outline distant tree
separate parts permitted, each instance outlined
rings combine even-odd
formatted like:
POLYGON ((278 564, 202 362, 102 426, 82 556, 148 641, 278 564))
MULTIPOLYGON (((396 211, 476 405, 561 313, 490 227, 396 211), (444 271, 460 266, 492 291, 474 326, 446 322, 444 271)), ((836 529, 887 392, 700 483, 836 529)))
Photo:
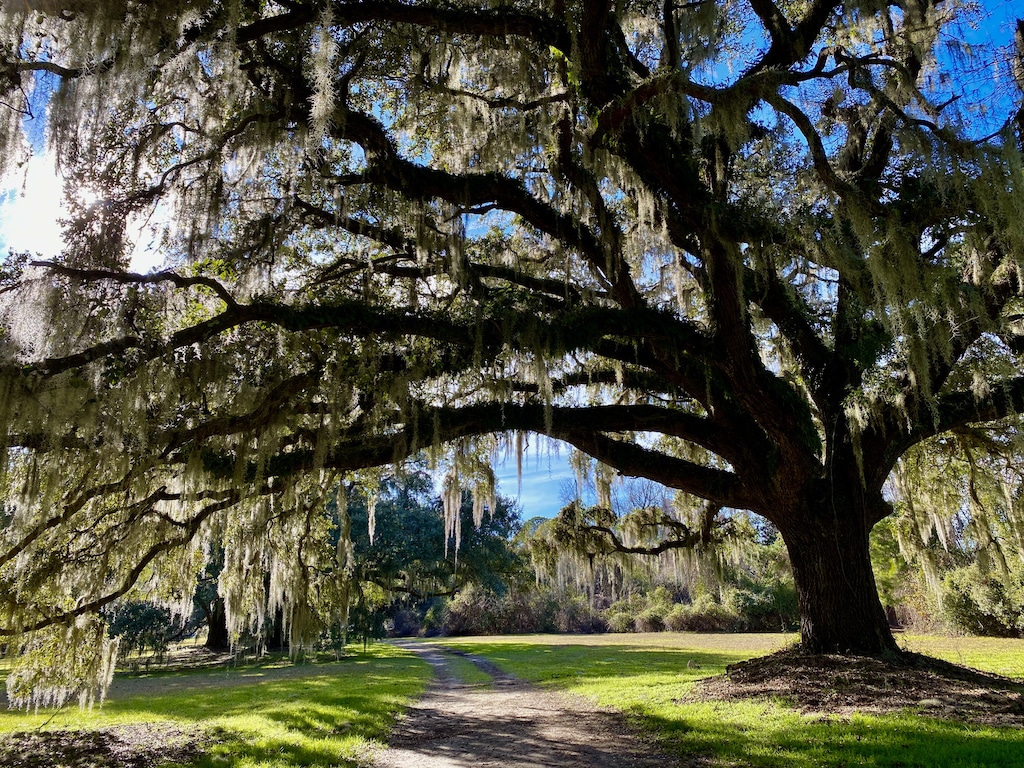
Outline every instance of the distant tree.
POLYGON ((383 634, 385 620, 399 608, 417 608, 441 597, 452 597, 470 584, 502 592, 511 584, 523 581, 526 566, 512 544, 521 523, 516 505, 498 495, 477 526, 474 520, 472 494, 462 492, 459 517, 461 546, 458 551, 446 541, 446 527, 442 502, 434 492, 433 478, 422 470, 385 478, 376 493, 373 534, 371 541, 366 499, 357 493, 350 494, 346 510, 349 519, 354 559, 350 624, 360 634, 383 634))
POLYGON ((153 604, 144 602, 129 602, 112 612, 112 616, 108 619, 110 634, 119 640, 119 653, 126 655, 148 653, 163 657, 172 641, 182 636, 183 622, 176 620, 169 610, 153 604))
POLYGON ((551 521, 537 521, 524 542, 539 575, 549 579, 571 579, 588 590, 614 594, 619 584, 638 572, 651 576, 661 570, 669 581, 684 581, 683 571, 701 572, 720 573, 727 561, 739 559, 753 548, 761 534, 748 513, 711 506, 694 508, 688 496, 647 481, 621 477, 579 452, 572 453, 569 462, 576 474, 568 502, 551 521))
POLYGON ((538 578, 565 594, 587 593, 593 603, 600 601, 605 623, 615 631, 656 631, 667 628, 693 630, 760 630, 792 627, 796 606, 791 569, 777 532, 771 524, 742 511, 714 509, 696 515, 683 498, 647 482, 615 477, 585 457, 574 454, 569 462, 576 468, 575 498, 552 519, 532 521, 522 538, 522 545, 529 553, 538 578), (674 608, 665 587, 671 587, 678 602, 674 608), (673 622, 667 619, 672 608, 673 622))
MULTIPOLYGON (((581 1, 198 0, 17 0, 0 10, 0 160, 10 169, 25 157, 21 123, 48 87, 47 133, 68 181, 67 251, 52 262, 9 261, 2 270, 0 421, 18 511, 0 542, 0 636, 57 649, 75 626, 150 578, 188 590, 214 537, 225 541, 224 595, 229 624, 260 620, 265 606, 281 607, 297 635, 313 632, 343 583, 322 509, 339 476, 403 460, 423 449, 475 456, 539 433, 568 442, 620 474, 648 478, 685 493, 696 515, 747 509, 772 521, 787 544, 799 597, 802 644, 808 652, 899 653, 875 589, 868 532, 892 511, 882 489, 902 454, 927 438, 1024 413, 1020 303, 1024 224, 1019 207, 1024 63, 1015 45, 977 46, 968 38, 973 6, 948 2, 713 0, 698 3, 581 1), (162 271, 142 275, 129 268, 136 224, 163 260, 162 271)), ((454 481, 444 497, 450 526, 462 497, 454 481)), ((104 659, 100 627, 81 645, 104 659)))
POLYGON ((1017 635, 1024 631, 1024 514, 1024 444, 1014 422, 967 429, 916 446, 901 458, 889 484, 895 511, 875 537, 875 548, 886 553, 878 559, 891 574, 891 584, 882 576, 883 589, 903 591, 902 603, 914 589, 927 617, 936 623, 944 621, 957 631, 982 634, 1017 635))

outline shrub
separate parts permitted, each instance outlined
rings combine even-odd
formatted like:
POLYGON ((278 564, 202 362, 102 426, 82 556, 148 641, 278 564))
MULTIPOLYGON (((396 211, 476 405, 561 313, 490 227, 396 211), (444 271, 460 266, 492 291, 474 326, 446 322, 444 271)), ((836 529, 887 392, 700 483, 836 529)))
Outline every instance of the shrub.
POLYGON ((676 604, 671 609, 664 617, 665 628, 670 631, 678 632, 687 631, 687 627, 690 613, 688 606, 681 604, 676 604))
POLYGON ((717 631, 736 631, 741 626, 742 621, 739 615, 727 607, 715 602, 709 595, 701 595, 690 606, 680 605, 674 607, 666 617, 666 625, 674 631, 710 632, 717 631))
POLYGON ((665 630, 664 613, 660 606, 652 606, 645 609, 638 614, 634 620, 634 626, 637 632, 656 632, 665 630))
POLYGON ((606 624, 602 615, 593 609, 584 595, 569 596, 563 595, 556 602, 557 607, 554 618, 556 631, 563 633, 585 633, 602 632, 606 630, 606 624))
POLYGON ((450 635, 479 635, 569 631, 587 631, 586 605, 582 598, 559 600, 547 589, 511 590, 500 595, 489 589, 479 586, 469 586, 445 604, 439 615, 435 609, 429 610, 424 622, 426 632, 432 626, 442 633, 450 635))
POLYGON ((645 601, 647 608, 656 610, 662 615, 668 612, 671 608, 675 601, 672 594, 666 586, 658 586, 648 594, 645 601))
POLYGON ((429 637, 436 636, 444 632, 444 621, 447 601, 442 598, 433 598, 430 602, 424 614, 420 630, 421 635, 429 637))
POLYGON ((559 605, 548 590, 533 589, 524 591, 515 590, 507 592, 498 601, 496 606, 498 614, 493 625, 496 633, 507 634, 545 632, 558 631, 557 616, 559 605))
POLYGON ((633 617, 629 612, 622 610, 613 610, 609 609, 605 616, 605 621, 610 632, 622 633, 634 631, 634 622, 633 617))
POLYGON ((775 631, 791 629, 799 624, 799 613, 795 589, 792 584, 775 581, 767 583, 752 585, 747 588, 734 588, 727 591, 721 603, 736 617, 738 631, 775 631))
POLYGON ((476 635, 497 634, 497 597, 492 591, 472 585, 462 590, 446 604, 442 621, 444 634, 455 635, 476 635))
MULTIPOLYGON (((1010 637, 1020 636, 1024 623, 1020 590, 1012 582, 1009 588, 989 574, 983 573, 976 563, 952 571, 945 576, 942 583, 942 612, 944 617, 954 629, 970 634, 1010 637)), ((1012 578, 1013 582, 1018 582, 1019 578, 1012 578)))

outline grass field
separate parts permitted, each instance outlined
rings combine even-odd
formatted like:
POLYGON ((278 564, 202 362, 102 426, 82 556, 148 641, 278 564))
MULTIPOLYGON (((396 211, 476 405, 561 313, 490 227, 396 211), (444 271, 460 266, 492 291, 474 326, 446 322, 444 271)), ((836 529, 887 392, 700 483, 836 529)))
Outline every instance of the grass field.
MULTIPOLYGON (((638 725, 657 734, 664 747, 688 765, 816 768, 820 766, 944 766, 1024 766, 1024 730, 963 724, 913 714, 830 716, 801 714, 781 700, 734 703, 687 701, 687 694, 699 678, 723 672, 726 665, 782 648, 796 640, 794 635, 708 635, 661 633, 620 635, 503 637, 444 639, 443 644, 484 656, 507 671, 539 684, 582 695, 628 713, 638 725)), ((353 766, 372 743, 384 737, 396 714, 423 688, 431 672, 425 663, 392 646, 377 644, 367 652, 336 662, 297 666, 285 662, 229 668, 169 671, 117 679, 109 701, 89 713, 73 708, 35 714, 0 710, 0 746, 10 733, 38 729, 93 729, 144 723, 176 723, 186 730, 203 728, 218 739, 196 765, 200 768, 283 768, 293 766, 353 766)), ((1002 674, 1024 679, 1024 641, 990 639, 908 636, 900 639, 905 648, 1002 674)), ((486 678, 465 659, 455 658, 452 670, 469 682, 481 682, 486 678)))
MULTIPOLYGON (((710 766, 796 767, 841 766, 941 766, 945 768, 1024 765, 1024 730, 983 726, 940 720, 913 714, 832 716, 804 715, 780 701, 731 703, 687 702, 686 695, 698 678, 724 672, 726 665, 788 645, 796 638, 785 635, 701 635, 660 633, 648 635, 611 635, 567 638, 547 636, 461 639, 444 643, 485 657, 507 671, 543 685, 594 698, 601 704, 628 712, 640 726, 657 734, 664 747, 682 758, 710 766)), ((1024 667, 1024 641, 956 638, 906 637, 904 647, 989 671, 1020 676, 1024 667)))
POLYGON ((49 729, 90 729, 170 721, 191 732, 201 728, 216 735, 218 741, 197 764, 201 768, 283 768, 287 766, 353 766, 373 741, 384 738, 398 712, 422 691, 430 674, 429 667, 420 660, 387 645, 376 644, 367 652, 335 662, 301 666, 282 664, 159 673, 117 681, 105 705, 84 712, 73 706, 57 712, 46 711, 35 714, 0 709, 0 743, 9 733, 49 729))
MULTIPOLYGON (((908 635, 900 637, 902 648, 943 659, 954 663, 1013 678, 1024 679, 1024 640, 1000 638, 943 636, 923 636, 908 635)), ((1024 754, 1020 764, 1024 765, 1024 754)))

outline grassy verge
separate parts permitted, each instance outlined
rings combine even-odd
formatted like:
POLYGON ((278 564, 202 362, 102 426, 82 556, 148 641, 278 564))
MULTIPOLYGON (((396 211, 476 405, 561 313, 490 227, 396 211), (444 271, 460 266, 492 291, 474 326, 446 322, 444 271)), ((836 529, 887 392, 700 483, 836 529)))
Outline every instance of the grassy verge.
POLYGON ((29 713, 0 710, 0 734, 38 729, 92 729, 141 723, 174 722, 190 730, 199 728, 216 733, 219 740, 197 764, 201 768, 284 768, 288 766, 354 766, 372 742, 385 736, 397 713, 423 689, 430 675, 429 666, 409 653, 386 645, 373 645, 368 652, 335 662, 278 668, 259 666, 154 674, 116 684, 107 703, 88 712, 72 707, 56 712, 29 713))
POLYGON ((899 638, 901 646, 909 650, 939 658, 958 664, 1008 677, 1024 679, 1024 640, 1001 638, 905 635, 899 638))
MULTIPOLYGON (((910 712, 881 716, 855 715, 847 717, 804 715, 778 700, 735 703, 693 703, 685 696, 699 677, 723 673, 726 665, 785 645, 792 637, 772 636, 659 634, 560 639, 556 645, 547 638, 492 638, 445 643, 481 655, 518 677, 589 697, 630 714, 640 726, 655 733, 667 750, 700 765, 769 768, 836 766, 941 766, 948 768, 1020 765, 1024 747, 1024 731, 1012 728, 985 727, 923 717, 910 712)), ((910 638, 904 643, 913 650, 940 655, 955 661, 971 659, 972 666, 1002 673, 1019 668, 1024 654, 1024 641, 998 641, 965 639, 910 638)))

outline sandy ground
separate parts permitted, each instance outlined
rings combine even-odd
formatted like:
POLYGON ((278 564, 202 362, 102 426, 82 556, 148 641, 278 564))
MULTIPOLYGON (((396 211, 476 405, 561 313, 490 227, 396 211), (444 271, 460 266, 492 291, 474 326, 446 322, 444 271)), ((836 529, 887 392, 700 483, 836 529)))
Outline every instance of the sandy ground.
POLYGON ((489 683, 467 684, 454 676, 449 663, 451 656, 438 649, 411 643, 402 645, 431 663, 436 676, 423 697, 407 711, 396 726, 388 747, 370 756, 372 768, 537 768, 555 766, 566 768, 667 768, 679 764, 630 728, 622 714, 600 709, 585 699, 545 691, 503 673, 480 657, 464 656, 492 677, 489 683))

